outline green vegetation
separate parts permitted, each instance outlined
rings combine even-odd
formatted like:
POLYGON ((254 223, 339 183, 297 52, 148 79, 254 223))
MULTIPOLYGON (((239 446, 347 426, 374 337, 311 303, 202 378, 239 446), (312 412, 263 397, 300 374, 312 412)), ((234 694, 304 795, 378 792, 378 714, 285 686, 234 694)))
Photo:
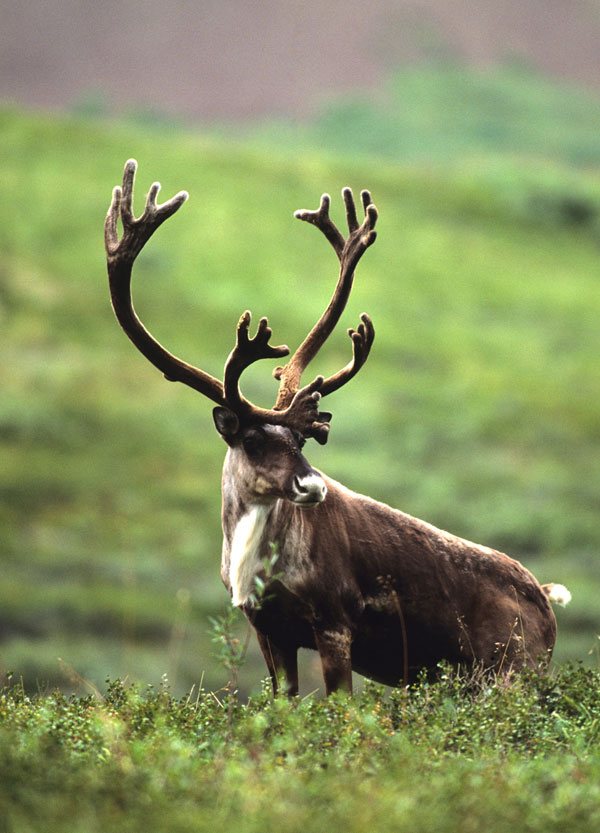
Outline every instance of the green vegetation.
POLYGON ((246 131, 246 136, 291 147, 306 146, 330 152, 385 158, 400 162, 440 162, 483 154, 521 154, 546 160, 559 159, 576 167, 598 165, 600 158, 597 127, 600 119, 600 100, 593 92, 548 79, 521 64, 515 63, 483 70, 476 70, 449 61, 409 67, 396 72, 376 93, 355 93, 323 103, 313 119, 300 124, 282 120, 268 121, 258 127, 252 126, 246 131))
POLYGON ((574 666, 551 676, 527 674, 507 686, 441 669, 441 681, 434 685, 423 681, 407 694, 396 690, 389 696, 372 683, 353 700, 338 694, 325 700, 273 698, 265 691, 229 711, 224 702, 228 692, 196 691, 176 700, 166 686, 143 691, 112 681, 104 697, 66 698, 58 693, 30 698, 17 686, 0 693, 0 827, 5 832, 136 831, 151 829, 219 833, 223 831, 319 831, 341 827, 351 833, 368 830, 430 833, 527 830, 536 833, 597 831, 600 820, 600 756, 597 749, 600 720, 600 675, 574 666))
MULTIPOLYGON (((329 446, 307 449, 310 461, 342 482, 470 539, 497 547, 522 560, 541 581, 559 581, 570 587, 575 601, 559 617, 556 659, 580 658, 595 665, 600 602, 598 547, 600 348, 598 274, 600 218, 600 180, 596 172, 567 164, 596 158, 569 151, 590 132, 579 97, 548 88, 535 113, 548 115, 535 130, 557 137, 559 118, 550 132, 549 113, 566 106, 560 142, 531 141, 508 155, 500 142, 477 146, 474 115, 455 128, 467 138, 458 155, 448 139, 446 165, 432 152, 425 163, 399 144, 397 157, 413 157, 404 165, 367 156, 368 144, 344 157, 328 133, 320 153, 199 136, 178 127, 127 125, 6 110, 0 111, 0 319, 2 326, 0 445, 1 655, 4 667, 23 677, 28 691, 49 684, 84 693, 87 683, 101 688, 106 675, 156 684, 166 672, 176 694, 203 680, 207 689, 220 687, 223 676, 212 658, 208 622, 228 601, 220 582, 219 473, 224 449, 213 429, 209 403, 187 388, 168 384, 141 358, 117 327, 108 302, 102 240, 102 220, 126 158, 139 159, 137 207, 153 179, 161 179, 165 198, 186 187, 191 201, 159 232, 139 258, 134 277, 136 305, 151 331, 175 353, 219 376, 244 308, 269 316, 276 342, 297 345, 327 302, 336 274, 335 258, 317 232, 292 220, 294 208, 316 206, 322 190, 332 193, 334 217, 341 217, 340 186, 370 187, 380 210, 379 240, 361 264, 348 312, 311 372, 331 373, 347 362, 351 349, 344 331, 366 309, 375 322, 376 341, 368 364, 357 379, 327 401, 334 415, 329 446)), ((441 124, 414 108, 426 106, 429 75, 424 72, 403 114, 413 113, 425 154, 441 124)), ((244 374, 245 391, 259 404, 271 405, 276 389, 268 367, 257 367, 244 374)), ((239 681, 243 692, 256 691, 265 668, 253 642, 239 681)), ((504 74, 495 81, 525 114, 532 106, 532 83, 523 78, 520 100, 504 74)), ((311 654, 302 673, 306 692, 322 684, 311 654)), ((469 81, 485 104, 492 75, 469 81)), ((445 81, 464 99, 465 80, 458 70, 445 81)), ((344 128, 348 136, 361 120, 354 110, 344 128)), ((369 120, 372 137, 385 122, 369 120)), ((449 87, 436 101, 450 100, 449 87)))

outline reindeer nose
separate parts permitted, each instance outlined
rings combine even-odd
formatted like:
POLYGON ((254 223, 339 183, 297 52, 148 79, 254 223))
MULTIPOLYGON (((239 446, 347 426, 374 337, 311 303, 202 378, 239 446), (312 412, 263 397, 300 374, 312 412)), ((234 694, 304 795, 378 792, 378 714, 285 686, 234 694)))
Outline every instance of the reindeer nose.
POLYGON ((298 505, 312 506, 324 501, 327 492, 327 488, 321 476, 315 472, 302 477, 294 476, 294 489, 295 495, 294 502, 298 505))

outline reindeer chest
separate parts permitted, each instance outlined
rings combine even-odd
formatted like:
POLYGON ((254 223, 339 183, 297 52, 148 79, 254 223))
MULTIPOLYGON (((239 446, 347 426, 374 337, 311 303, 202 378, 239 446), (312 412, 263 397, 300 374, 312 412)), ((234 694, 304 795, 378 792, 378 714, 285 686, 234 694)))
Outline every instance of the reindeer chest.
POLYGON ((274 565, 273 572, 277 577, 279 583, 293 593, 301 586, 310 568, 307 543, 302 536, 302 524, 287 521, 283 524, 271 507, 261 505, 251 505, 239 518, 230 534, 226 536, 223 567, 223 575, 231 589, 232 603, 237 606, 244 604, 250 595, 256 592, 255 577, 265 577, 265 558, 271 558, 273 546, 279 557, 274 565))

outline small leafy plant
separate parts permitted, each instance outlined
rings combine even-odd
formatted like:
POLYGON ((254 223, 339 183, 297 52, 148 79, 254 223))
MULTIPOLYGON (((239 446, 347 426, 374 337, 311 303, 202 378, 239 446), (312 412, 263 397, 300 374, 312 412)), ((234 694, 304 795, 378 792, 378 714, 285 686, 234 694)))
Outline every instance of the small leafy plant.
MULTIPOLYGON (((244 638, 240 639, 236 634, 237 626, 240 620, 240 613, 237 608, 229 606, 223 613, 215 617, 209 617, 212 641, 215 646, 214 657, 227 671, 229 678, 223 690, 226 692, 228 724, 230 730, 237 700, 239 672, 245 660, 252 630, 251 625, 247 624, 244 638)), ((260 610, 264 603, 270 599, 269 588, 273 582, 279 580, 283 574, 273 572, 279 557, 276 544, 271 544, 271 555, 263 559, 263 572, 254 576, 254 590, 249 597, 249 603, 255 611, 260 610)))

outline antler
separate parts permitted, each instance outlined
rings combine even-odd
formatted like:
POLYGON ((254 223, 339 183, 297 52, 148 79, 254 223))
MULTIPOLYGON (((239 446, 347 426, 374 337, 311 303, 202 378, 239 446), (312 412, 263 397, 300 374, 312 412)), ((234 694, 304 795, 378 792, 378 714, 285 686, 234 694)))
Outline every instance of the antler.
POLYGON ((274 347, 268 344, 272 331, 265 316, 260 319, 256 335, 250 339, 248 333, 252 313, 246 310, 240 318, 237 329, 237 340, 236 345, 230 354, 225 365, 224 382, 225 396, 230 407, 234 410, 243 409, 247 404, 241 395, 238 384, 242 372, 253 363, 262 358, 279 358, 289 354, 289 348, 285 345, 274 347))
POLYGON ((353 350, 353 358, 344 368, 325 380, 321 388, 321 392, 323 396, 330 394, 341 387, 358 373, 367 360, 375 335, 374 328, 371 319, 366 313, 361 313, 361 323, 356 330, 349 328, 347 332, 352 340, 353 350))
POLYGON ((250 339, 248 333, 251 317, 248 311, 243 314, 237 327, 237 342, 226 363, 223 383, 200 369, 186 363, 169 352, 147 331, 134 310, 131 295, 132 270, 136 257, 158 227, 178 210, 189 197, 183 190, 162 205, 155 202, 161 185, 154 183, 149 190, 143 214, 136 220, 133 213, 133 193, 137 162, 131 158, 124 167, 123 186, 114 188, 112 201, 105 222, 105 244, 112 305, 119 323, 136 347, 171 381, 180 381, 200 392, 219 405, 228 407, 236 413, 241 421, 269 422, 291 426, 307 437, 312 436, 322 443, 326 442, 331 414, 319 414, 318 407, 323 377, 319 377, 306 387, 297 391, 285 409, 268 410, 257 407, 244 398, 239 389, 239 378, 247 367, 262 358, 281 358, 290 353, 287 346, 274 347, 268 344, 272 332, 265 317, 261 319, 255 336, 250 339), (123 226, 123 235, 119 240, 117 224, 120 218, 123 226))
MULTIPOLYGON (((285 367, 276 368, 273 375, 281 382, 275 410, 285 408, 298 390, 302 374, 334 329, 347 303, 352 286, 356 265, 365 251, 376 239, 375 225, 378 217, 377 209, 372 203, 370 191, 364 190, 360 193, 365 216, 363 222, 359 226, 353 194, 349 187, 342 190, 346 211, 346 216, 349 234, 346 240, 329 215, 330 196, 323 194, 318 211, 298 210, 294 216, 319 228, 332 245, 340 261, 340 271, 338 281, 330 303, 320 318, 285 367)), ((346 367, 323 382, 320 389, 323 396, 338 389, 357 373, 367 359, 374 337, 374 329, 370 318, 364 313, 357 329, 347 330, 353 342, 353 359, 346 367)))
POLYGON ((322 444, 326 442, 331 415, 318 413, 318 403, 321 397, 320 388, 323 382, 323 377, 318 377, 309 385, 297 392, 288 407, 283 410, 268 410, 260 409, 248 402, 242 395, 239 389, 239 379, 243 371, 253 363, 263 358, 280 358, 289 354, 289 348, 285 345, 274 347, 268 344, 272 333, 266 318, 261 318, 255 336, 250 339, 248 332, 251 319, 250 311, 246 311, 241 317, 238 324, 236 345, 230 354, 225 365, 224 382, 225 397, 230 408, 243 418, 255 419, 259 417, 261 421, 279 424, 291 425, 306 437, 312 436, 322 444))
POLYGON ((365 215, 363 223, 359 227, 351 189, 343 190, 349 234, 346 241, 329 216, 329 196, 323 195, 318 211, 296 211, 296 216, 319 227, 335 249, 340 261, 340 277, 330 304, 285 368, 277 368, 274 375, 282 381, 274 410, 258 408, 243 397, 239 388, 240 375, 253 363, 263 358, 280 358, 289 354, 288 346, 272 347, 269 343, 272 332, 265 317, 261 319, 254 337, 249 338, 250 312, 246 311, 238 323, 236 344, 226 362, 223 382, 171 354, 147 331, 134 310, 131 295, 131 277, 134 260, 157 228, 177 211, 189 196, 183 190, 162 205, 155 202, 161 185, 155 182, 150 189, 143 214, 136 219, 133 212, 133 193, 137 162, 131 159, 125 164, 122 187, 115 188, 105 223, 105 244, 112 305, 119 323, 136 347, 171 381, 180 381, 205 395, 219 405, 230 408, 243 423, 268 422, 291 427, 323 444, 327 439, 331 414, 318 411, 321 396, 336 390, 353 376, 366 361, 374 336, 372 322, 364 313, 357 330, 348 330, 353 342, 353 359, 347 366, 326 380, 320 375, 304 388, 298 387, 302 373, 334 328, 346 304, 351 288, 356 264, 366 249, 374 242, 377 211, 367 190, 361 194, 365 215), (119 240, 117 227, 120 218, 124 232, 119 240))
POLYGON ((133 213, 133 192, 137 163, 133 158, 125 164, 122 187, 115 187, 111 204, 105 222, 105 244, 112 305, 117 319, 128 336, 141 353, 171 381, 180 381, 205 395, 217 404, 226 405, 223 385, 218 379, 183 361, 169 352, 146 330, 134 310, 131 295, 131 279, 133 263, 145 244, 160 225, 177 211, 188 198, 188 192, 181 191, 165 203, 157 205, 156 200, 160 187, 160 183, 154 182, 148 194, 144 212, 137 220, 133 213), (117 226, 120 217, 123 227, 123 237, 119 240, 117 226))

